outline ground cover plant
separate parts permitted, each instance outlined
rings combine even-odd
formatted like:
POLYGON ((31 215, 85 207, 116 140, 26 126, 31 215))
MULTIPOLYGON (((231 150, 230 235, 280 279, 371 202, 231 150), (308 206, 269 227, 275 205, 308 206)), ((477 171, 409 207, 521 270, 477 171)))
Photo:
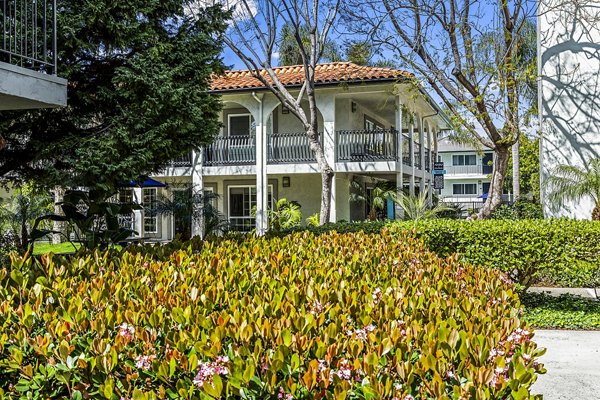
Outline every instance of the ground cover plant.
POLYGON ((454 257, 440 259, 415 239, 386 229, 380 234, 297 233, 284 237, 263 238, 242 237, 203 242, 174 243, 160 247, 132 247, 127 251, 87 252, 83 249, 73 258, 43 256, 39 266, 30 258, 14 258, 11 266, 0 271, 0 395, 9 398, 100 398, 123 399, 161 398, 326 399, 522 399, 533 398, 529 389, 543 367, 535 362, 542 352, 532 340, 533 332, 520 317, 520 303, 511 283, 499 271, 462 264, 454 257))
POLYGON ((568 294, 564 294, 560 296, 554 296, 544 293, 523 293, 521 297, 525 312, 523 317, 528 323, 537 328, 558 329, 575 329, 596 330, 600 329, 600 301, 594 299, 590 299, 568 294))

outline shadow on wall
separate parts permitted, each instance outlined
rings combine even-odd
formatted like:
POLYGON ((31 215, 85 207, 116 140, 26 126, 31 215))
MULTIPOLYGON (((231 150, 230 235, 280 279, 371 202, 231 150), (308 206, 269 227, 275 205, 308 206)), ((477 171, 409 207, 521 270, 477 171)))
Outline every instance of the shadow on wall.
MULTIPOLYGON (((540 54, 540 115, 542 123, 541 172, 542 181, 558 164, 587 165, 591 159, 599 157, 600 151, 600 3, 596 0, 541 0, 540 5, 540 25, 539 30, 540 54)), ((579 204, 566 205, 563 210, 553 214, 545 202, 544 207, 547 215, 583 218, 589 217, 593 206, 590 200, 579 204)))

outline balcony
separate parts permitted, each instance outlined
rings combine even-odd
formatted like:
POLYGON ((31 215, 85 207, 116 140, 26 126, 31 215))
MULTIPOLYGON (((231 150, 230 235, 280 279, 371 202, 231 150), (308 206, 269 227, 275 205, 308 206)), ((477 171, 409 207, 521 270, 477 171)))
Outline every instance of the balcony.
POLYGON ((361 130, 353 131, 336 131, 337 162, 368 161, 395 161, 397 158, 397 131, 393 130, 377 130, 373 131, 361 130))
POLYGON ((56 1, 40 0, 3 0, 0 6, 0 82, 4 82, 0 90, 0 110, 38 108, 65 106, 67 84, 66 80, 56 77, 57 70, 56 37, 56 1))
POLYGON ((483 175, 488 174, 484 170, 486 166, 478 165, 465 165, 463 166, 449 166, 445 167, 447 175, 483 175))
POLYGON ((169 166, 174 167, 191 167, 192 165, 192 153, 190 152, 188 153, 183 155, 173 160, 169 163, 169 166))
MULTIPOLYGON (((351 130, 337 131, 335 135, 336 155, 336 162, 360 162, 397 161, 398 131, 389 129, 372 131, 364 130, 351 130)), ((254 136, 241 135, 237 136, 221 136, 216 138, 214 142, 204 149, 204 166, 224 166, 253 165, 256 161, 256 142, 254 136)), ((296 132, 292 133, 275 133, 267 135, 267 164, 298 164, 315 163, 316 159, 310 147, 308 138, 304 132, 296 132)), ((421 168, 420 144, 412 142, 408 136, 404 135, 403 140, 404 151, 402 160, 405 165, 411 166, 411 154, 414 150, 415 166, 421 168)), ((191 163, 191 158, 178 161, 184 163, 191 163)), ((427 153, 425 162, 429 165, 429 153, 427 153)))

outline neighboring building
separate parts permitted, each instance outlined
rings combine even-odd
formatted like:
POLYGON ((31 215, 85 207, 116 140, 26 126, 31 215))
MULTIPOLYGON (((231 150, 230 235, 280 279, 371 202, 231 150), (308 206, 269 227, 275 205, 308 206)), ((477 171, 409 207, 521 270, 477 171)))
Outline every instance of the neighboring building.
POLYGON ((490 185, 490 176, 492 169, 493 152, 491 149, 479 150, 471 146, 456 143, 447 138, 438 138, 438 153, 437 160, 443 162, 446 173, 444 177, 444 188, 437 191, 440 201, 460 206, 466 212, 470 210, 477 210, 482 207, 489 191, 490 185))
MULTIPOLYGON (((302 126, 297 118, 281 105, 274 95, 246 71, 230 71, 212 82, 212 92, 222 95, 224 106, 222 114, 223 130, 212 144, 199 153, 192 153, 176 162, 162 174, 153 177, 157 180, 169 184, 169 188, 153 187, 130 189, 150 207, 158 195, 164 195, 183 182, 219 195, 217 205, 232 227, 244 231, 256 228, 259 234, 267 229, 266 210, 275 199, 283 198, 299 202, 304 218, 320 211, 321 176, 302 126)), ((413 192, 430 189, 432 180, 430 171, 436 137, 439 131, 450 126, 438 106, 422 91, 416 91, 413 84, 407 81, 413 75, 395 69, 358 66, 351 63, 330 63, 318 65, 315 72, 319 122, 325 155, 335 172, 332 200, 331 221, 348 220, 364 220, 367 214, 366 205, 350 201, 350 181, 358 181, 367 191, 378 179, 392 182, 398 189, 413 192)), ((181 230, 176 219, 166 216, 145 216, 144 236, 167 240, 181 230)), ((303 84, 303 66, 275 67, 275 72, 284 85, 295 91, 303 84)), ((139 215, 134 225, 140 232, 141 224, 139 215)), ((200 227, 194 226, 193 233, 199 235, 200 227)))
POLYGON ((545 177, 549 176, 556 165, 565 164, 580 166, 587 166, 590 160, 599 157, 600 151, 600 10, 597 0, 566 1, 562 0, 539 0, 538 30, 539 96, 539 107, 541 127, 540 157, 541 177, 541 198, 546 216, 565 216, 579 218, 590 218, 593 205, 589 198, 575 204, 568 204, 557 212, 553 212, 546 199, 547 195, 543 182, 545 177))
POLYGON ((0 9, 0 110, 6 110, 48 108, 65 106, 67 102, 67 81, 56 76, 57 63, 56 52, 56 1, 14 0, 4 0, 0 9))

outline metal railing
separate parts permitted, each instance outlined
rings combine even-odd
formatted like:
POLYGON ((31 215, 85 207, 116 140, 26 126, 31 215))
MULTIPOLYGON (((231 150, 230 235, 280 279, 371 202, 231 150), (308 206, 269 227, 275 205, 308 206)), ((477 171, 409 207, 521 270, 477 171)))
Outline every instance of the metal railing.
POLYGON ((421 169, 422 167, 421 147, 421 143, 414 142, 413 146, 414 150, 414 164, 415 168, 421 169))
POLYGON ((411 154, 412 152, 412 142, 409 136, 405 135, 403 135, 403 143, 402 160, 403 164, 408 166, 412 166, 411 154))
POLYGON ((172 167, 190 167, 192 164, 192 152, 183 155, 171 161, 170 161, 169 165, 172 167))
POLYGON ((364 130, 336 131, 337 161, 385 161, 389 160, 394 161, 397 157, 396 147, 397 143, 397 131, 393 130, 364 130))
POLYGON ((56 75, 57 59, 56 0, 51 1, 45 0, 1 0, 0 5, 0 36, 0 61, 45 73, 56 75))
POLYGON ((449 175, 469 175, 467 174, 476 175, 482 175, 484 174, 482 165, 468 165, 454 166, 450 165, 445 167, 446 173, 449 175))
POLYGON ((255 163, 256 159, 256 144, 254 136, 238 135, 240 136, 222 136, 215 138, 214 142, 205 148, 204 161, 205 166, 240 165, 247 165, 255 163))
POLYGON ((268 163, 278 164, 295 163, 312 163, 316 162, 315 156, 310 148, 308 136, 305 132, 298 132, 296 133, 274 133, 269 135, 268 140, 268 163))

